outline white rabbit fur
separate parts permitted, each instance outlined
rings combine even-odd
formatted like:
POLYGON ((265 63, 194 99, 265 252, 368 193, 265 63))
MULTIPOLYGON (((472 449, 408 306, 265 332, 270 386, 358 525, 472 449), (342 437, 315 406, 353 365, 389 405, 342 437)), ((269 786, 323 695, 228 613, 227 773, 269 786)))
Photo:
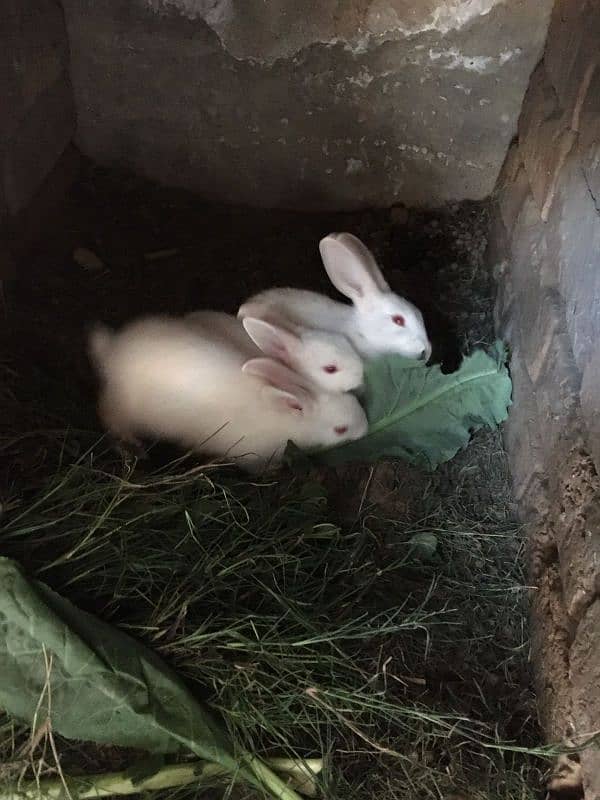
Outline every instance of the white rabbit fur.
POLYGON ((100 325, 90 335, 89 350, 102 382, 98 413, 107 429, 122 439, 135 441, 138 434, 170 440, 197 451, 220 457, 235 458, 241 466, 251 471, 280 462, 288 439, 303 447, 335 444, 363 436, 367 427, 366 417, 356 398, 349 394, 324 393, 279 362, 263 357, 236 318, 217 312, 200 312, 191 320, 162 317, 150 317, 135 321, 116 333, 100 325))
MULTIPOLYGON (((359 388, 363 382, 363 361, 346 337, 340 334, 317 330, 301 326, 296 326, 289 322, 277 325, 270 320, 247 317, 243 319, 242 335, 247 334, 264 354, 281 362, 311 381, 321 390, 333 392, 344 392, 359 388)), ((191 322, 198 321, 202 324, 203 316, 210 312, 200 311, 186 315, 185 319, 191 322)))
POLYGON ((362 357, 367 358, 383 353, 397 353, 407 357, 428 360, 431 354, 431 347, 421 312, 411 303, 391 291, 370 251, 358 238, 348 233, 332 233, 320 241, 319 248, 325 269, 333 285, 353 302, 352 307, 315 292, 289 288, 273 288, 257 294, 245 302, 238 311, 238 318, 254 317, 268 320, 274 324, 307 326, 344 335, 362 357))

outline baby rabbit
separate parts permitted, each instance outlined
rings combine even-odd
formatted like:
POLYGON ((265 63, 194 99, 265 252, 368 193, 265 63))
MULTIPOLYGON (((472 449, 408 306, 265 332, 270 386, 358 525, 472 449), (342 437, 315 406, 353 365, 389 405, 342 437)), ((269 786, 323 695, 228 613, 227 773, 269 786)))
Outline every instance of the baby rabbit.
MULTIPOLYGON (((344 335, 293 325, 288 321, 285 326, 273 324, 269 318, 256 319, 251 317, 245 317, 241 334, 246 333, 263 353, 281 362, 311 381, 322 391, 343 392, 359 388, 363 382, 363 361, 344 335)), ((214 318, 219 312, 200 311, 186 315, 185 319, 191 322, 209 319, 214 323, 214 318)))
POLYGON ((271 358, 257 357, 258 350, 234 316, 207 311, 203 319, 188 320, 163 317, 150 317, 135 321, 117 333, 99 325, 90 335, 89 350, 102 382, 98 413, 107 429, 122 439, 136 441, 137 434, 165 439, 210 455, 236 459, 240 466, 252 472, 280 462, 289 438, 302 447, 330 445, 361 437, 367 431, 367 421, 361 406, 353 395, 322 392, 289 368, 271 358))
POLYGON ((397 353, 411 358, 428 360, 431 354, 431 347, 421 312, 412 304, 391 291, 370 251, 358 238, 348 233, 333 233, 322 239, 319 246, 325 269, 334 286, 354 303, 352 307, 315 292, 289 288, 275 288, 264 291, 247 300, 238 311, 238 318, 254 317, 268 320, 275 324, 306 326, 345 335, 360 355, 366 358, 383 353, 397 353))

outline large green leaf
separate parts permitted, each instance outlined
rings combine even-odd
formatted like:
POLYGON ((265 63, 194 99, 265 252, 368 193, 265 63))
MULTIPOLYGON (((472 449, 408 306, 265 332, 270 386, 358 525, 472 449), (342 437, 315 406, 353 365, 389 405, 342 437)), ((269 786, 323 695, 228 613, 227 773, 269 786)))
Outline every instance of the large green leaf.
POLYGON ((362 439, 315 453, 317 461, 333 465, 351 461, 375 461, 384 457, 395 457, 433 468, 450 459, 467 444, 473 432, 482 427, 494 428, 506 419, 512 388, 506 364, 506 350, 498 341, 490 354, 481 349, 464 358, 458 370, 451 374, 443 374, 438 366, 428 367, 419 362, 408 362, 400 357, 391 355, 375 359, 366 365, 363 403, 369 420, 369 431, 362 439))
POLYGON ((228 773, 245 779, 279 797, 297 800, 298 796, 263 764, 248 755, 237 759, 224 729, 197 701, 173 672, 151 650, 119 630, 80 610, 41 583, 28 580, 16 562, 0 557, 0 707, 29 723, 38 715, 38 725, 49 713, 53 730, 69 738, 142 749, 165 754, 187 749, 205 760, 221 765, 228 773))

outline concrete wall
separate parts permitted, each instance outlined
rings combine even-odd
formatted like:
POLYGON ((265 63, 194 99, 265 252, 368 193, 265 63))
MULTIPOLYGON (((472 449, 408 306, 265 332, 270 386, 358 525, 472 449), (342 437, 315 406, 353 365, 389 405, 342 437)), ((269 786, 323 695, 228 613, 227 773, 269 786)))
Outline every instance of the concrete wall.
POLYGON ((126 166, 163 183, 187 187, 209 198, 260 206, 311 209, 339 209, 402 203, 435 206, 447 200, 486 197, 493 187, 516 124, 527 81, 543 47, 552 0, 309 0, 64 0, 71 47, 72 76, 78 113, 78 146, 100 163, 126 166))
MULTIPOLYGON (((511 342, 514 401, 506 436, 517 499, 523 516, 530 525, 534 653, 542 721, 551 739, 581 740, 597 730, 600 717, 600 401, 600 49, 600 4, 595 0, 558 0, 553 13, 545 56, 532 77, 519 123, 518 140, 509 152, 498 187, 498 213, 492 238, 492 252, 501 286, 496 309, 499 330, 511 342)), ((587 800, 600 798, 600 751, 597 746, 582 754, 587 800)))
POLYGON ((63 12, 56 0, 4 0, 2 6, 0 36, 0 94, 2 111, 0 115, 0 279, 9 272, 13 259, 15 220, 21 217, 59 160, 73 136, 75 128, 75 114, 71 87, 68 75, 68 45, 63 12))

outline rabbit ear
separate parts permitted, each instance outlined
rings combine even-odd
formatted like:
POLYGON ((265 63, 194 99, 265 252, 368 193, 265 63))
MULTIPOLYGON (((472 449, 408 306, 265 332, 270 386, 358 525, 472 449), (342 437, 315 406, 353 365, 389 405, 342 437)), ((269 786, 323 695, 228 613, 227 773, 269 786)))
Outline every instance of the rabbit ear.
POLYGON ((356 237, 348 233, 334 233, 327 236, 320 241, 319 248, 325 269, 334 286, 343 294, 356 303, 367 298, 377 296, 382 292, 389 291, 389 287, 384 278, 373 256, 366 246, 356 237))
POLYGON ((266 355, 279 360, 286 364, 290 364, 290 357, 297 349, 300 344, 300 340, 296 335, 289 331, 257 318, 247 317, 241 322, 249 336, 254 342, 266 355))
POLYGON ((349 250, 352 250, 361 261, 375 283, 383 293, 391 290, 381 271, 372 253, 366 245, 357 237, 350 233, 340 233, 337 238, 340 242, 347 246, 349 250))
POLYGON ((271 392, 276 398, 279 403, 283 403, 285 407, 298 413, 303 413, 312 403, 313 399, 309 388, 302 383, 300 376, 279 362, 269 358, 255 358, 246 362, 242 367, 242 371, 256 377, 269 386, 271 392))

